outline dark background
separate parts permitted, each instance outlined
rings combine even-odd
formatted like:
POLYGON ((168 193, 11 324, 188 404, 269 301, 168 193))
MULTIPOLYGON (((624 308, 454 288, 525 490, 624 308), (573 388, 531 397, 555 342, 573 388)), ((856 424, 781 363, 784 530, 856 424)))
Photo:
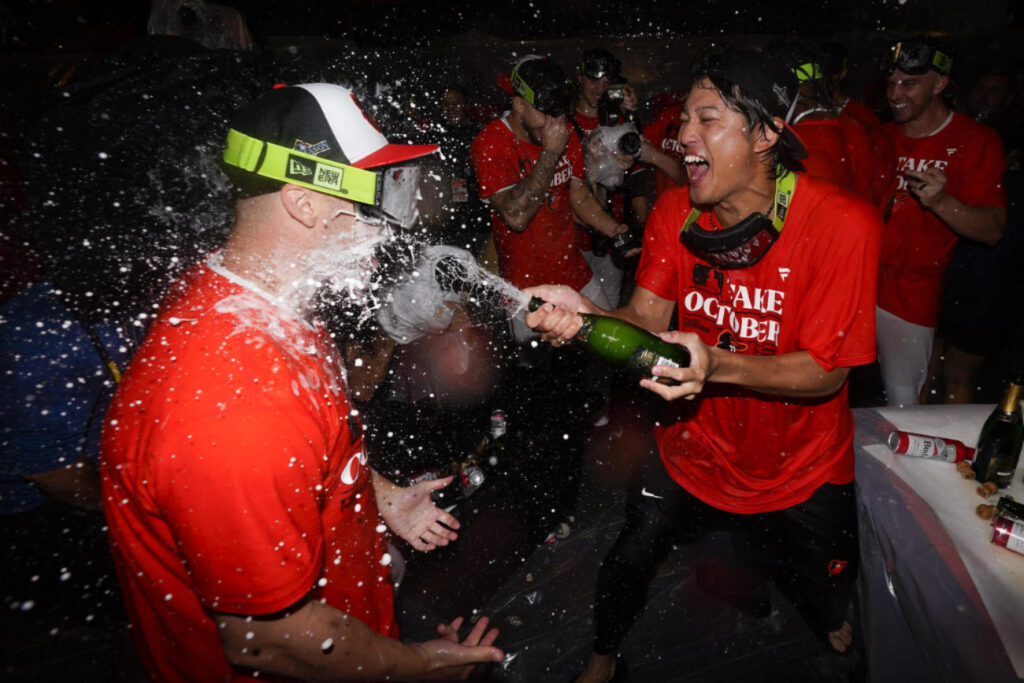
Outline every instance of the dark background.
MULTIPOLYGON (((427 2, 412 0, 365 0, 354 2, 315 0, 300 3, 271 0, 225 0, 220 3, 241 10, 256 37, 309 36, 353 39, 363 46, 382 45, 424 46, 427 42, 473 30, 509 40, 525 40, 582 37, 652 36, 681 33, 705 36, 750 33, 791 33, 815 36, 831 33, 890 31, 917 31, 973 33, 1022 25, 1024 6, 1011 0, 983 0, 976 2, 941 0, 790 0, 786 2, 755 2, 739 0, 682 3, 675 0, 539 0, 497 3, 466 0, 427 2)), ((8 0, 0 4, 3 15, 5 50, 22 51, 72 50, 93 46, 96 39, 116 40, 119 35, 143 29, 150 4, 144 0, 110 0, 103 2, 80 0, 8 0)))

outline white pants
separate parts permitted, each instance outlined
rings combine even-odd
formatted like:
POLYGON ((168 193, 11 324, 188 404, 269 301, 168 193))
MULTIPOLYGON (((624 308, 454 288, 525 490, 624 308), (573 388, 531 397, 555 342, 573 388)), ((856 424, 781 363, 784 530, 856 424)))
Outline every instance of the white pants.
POLYGON ((876 308, 876 327, 877 353, 888 405, 899 407, 913 406, 919 404, 919 394, 926 378, 933 345, 935 328, 910 323, 880 308, 876 308))
POLYGON ((598 256, 590 251, 582 251, 583 255, 594 275, 599 281, 611 308, 618 308, 620 303, 622 284, 624 277, 624 271, 616 266, 611 255, 598 256))

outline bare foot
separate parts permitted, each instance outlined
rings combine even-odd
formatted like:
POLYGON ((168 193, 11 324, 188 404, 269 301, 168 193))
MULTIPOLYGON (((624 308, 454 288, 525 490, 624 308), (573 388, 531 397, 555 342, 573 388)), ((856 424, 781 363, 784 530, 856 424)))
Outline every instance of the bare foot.
POLYGON ((611 679, 615 671, 616 662, 614 654, 600 655, 595 653, 591 653, 584 671, 576 678, 574 683, 605 683, 611 679))
POLYGON ((828 633, 829 643, 835 651, 841 654, 845 652, 851 646, 853 637, 852 627, 849 622, 844 621, 840 628, 834 631, 828 633))

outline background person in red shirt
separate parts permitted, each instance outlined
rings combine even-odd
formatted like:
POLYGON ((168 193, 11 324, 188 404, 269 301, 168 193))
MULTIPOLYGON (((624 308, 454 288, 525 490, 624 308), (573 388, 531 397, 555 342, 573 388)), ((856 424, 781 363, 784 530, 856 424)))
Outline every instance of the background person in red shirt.
POLYGON ((436 151, 436 146, 393 145, 369 122, 348 88, 320 83, 274 89, 244 108, 233 118, 222 160, 240 195, 228 243, 179 279, 119 387, 106 420, 101 449, 101 483, 112 548, 135 639, 146 668, 157 681, 261 680, 270 673, 304 679, 412 679, 467 676, 478 662, 501 660, 483 618, 460 643, 461 618, 438 627, 440 639, 411 645, 398 641, 393 611, 393 585, 385 535, 388 528, 422 551, 453 541, 459 522, 433 505, 428 495, 449 479, 400 488, 369 468, 357 411, 352 409, 340 356, 328 332, 312 312, 321 295, 369 275, 375 246, 388 237, 388 223, 411 224, 415 186, 402 183, 416 174, 394 164, 436 151))
POLYGON ((647 378, 639 384, 672 403, 652 434, 655 443, 646 467, 630 488, 625 526, 601 567, 596 593, 594 650, 579 681, 607 681, 615 673, 617 647, 645 605, 648 584, 658 564, 676 541, 692 542, 709 529, 726 527, 749 539, 777 564, 776 579, 785 581, 823 639, 840 653, 852 645, 852 628, 847 620, 858 563, 852 417, 847 398, 849 368, 874 361, 874 305, 881 224, 875 208, 860 198, 813 177, 788 171, 806 151, 784 121, 797 94, 793 71, 756 53, 737 50, 710 53, 696 66, 679 125, 690 185, 662 194, 650 215, 633 298, 624 307, 608 312, 565 287, 539 287, 530 291, 549 302, 526 318, 557 346, 569 342, 582 325, 577 312, 609 314, 660 333, 663 339, 690 349, 691 367, 655 366, 655 375, 678 382, 672 387, 647 378), (677 306, 680 331, 667 332, 677 306), (724 239, 743 236, 740 244, 723 244, 724 239))
POLYGON ((886 221, 879 274, 877 303, 878 355, 888 404, 898 406, 917 405, 926 376, 940 307, 943 275, 952 258, 955 244, 962 237, 992 246, 1002 238, 1006 222, 1006 195, 1002 184, 1005 165, 1001 140, 993 130, 949 109, 942 98, 954 62, 946 49, 922 38, 896 43, 887 62, 887 98, 894 119, 882 127, 892 142, 896 158, 896 184, 884 207, 886 221))
MULTIPOLYGON (((550 59, 532 55, 519 62, 508 77, 500 80, 513 94, 509 113, 486 126, 472 143, 471 156, 480 187, 480 197, 488 201, 492 210, 492 225, 500 275, 519 288, 550 282, 565 285, 608 303, 601 286, 582 254, 589 247, 586 233, 575 225, 573 217, 609 237, 629 229, 604 211, 586 185, 582 150, 577 136, 571 133, 566 118, 571 108, 571 88, 563 70, 550 59)), ((523 340, 533 335, 518 317, 514 322, 517 339, 523 340)))

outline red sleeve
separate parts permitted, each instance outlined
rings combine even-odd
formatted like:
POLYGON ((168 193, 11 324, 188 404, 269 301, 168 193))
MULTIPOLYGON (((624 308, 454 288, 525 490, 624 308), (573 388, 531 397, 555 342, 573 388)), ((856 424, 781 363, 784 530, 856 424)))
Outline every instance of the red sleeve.
POLYGON ((875 359, 875 304, 878 264, 881 246, 881 218, 870 204, 843 193, 824 197, 812 210, 808 218, 811 226, 818 226, 820 239, 807 242, 813 247, 805 253, 805 264, 815 266, 806 272, 813 272, 801 294, 801 317, 796 328, 800 331, 796 344, 798 348, 808 351, 824 370, 870 363, 875 359))
POLYGON ((662 117, 659 118, 648 124, 643 129, 643 135, 657 147, 660 149, 661 141, 664 135, 666 123, 665 119, 662 117))
POLYGON ((582 145, 576 134, 570 129, 569 139, 565 153, 572 169, 572 177, 583 180, 586 180, 584 157, 582 149, 582 145))
POLYGON ((881 199, 875 195, 875 185, 879 168, 873 145, 866 127, 860 122, 845 113, 841 113, 838 118, 843 134, 852 173, 853 189, 858 195, 876 204, 881 199))
POLYGON ((499 122, 488 126, 475 138, 471 146, 471 161, 479 183, 479 194, 482 200, 517 183, 524 177, 519 167, 519 158, 508 137, 498 126, 505 125, 499 122))
POLYGON ((320 427, 305 407, 292 400, 275 400, 273 405, 232 408, 230 421, 219 414, 191 421, 165 436, 177 457, 160 459, 165 470, 153 479, 171 483, 159 496, 167 523, 171 528, 198 595, 205 606, 239 614, 263 614, 279 611, 297 602, 311 590, 323 564, 324 540, 317 492, 322 486, 323 454, 329 451, 320 427))
POLYGON ((689 210, 688 189, 679 188, 670 190, 659 196, 652 209, 644 230, 644 242, 636 274, 636 283, 663 299, 675 301, 679 295, 678 274, 679 270, 678 259, 680 246, 679 231, 689 210))
POLYGON ((957 187, 951 192, 956 198, 971 207, 1006 207, 1007 201, 1005 189, 1002 182, 1005 171, 1005 160, 1002 143, 996 132, 988 126, 975 124, 970 132, 970 141, 962 147, 964 155, 970 155, 963 163, 964 172, 957 187))

